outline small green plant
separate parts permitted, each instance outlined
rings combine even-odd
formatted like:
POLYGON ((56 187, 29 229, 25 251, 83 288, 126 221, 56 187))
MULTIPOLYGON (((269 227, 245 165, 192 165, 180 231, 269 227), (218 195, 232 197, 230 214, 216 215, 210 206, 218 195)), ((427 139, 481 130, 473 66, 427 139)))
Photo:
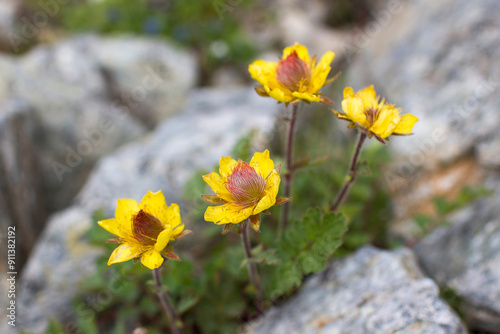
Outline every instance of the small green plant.
POLYGON ((464 207, 468 204, 476 200, 490 195, 492 191, 484 187, 475 187, 465 186, 455 200, 450 200, 440 196, 434 198, 433 202, 436 215, 430 215, 418 214, 413 217, 414 222, 416 223, 420 230, 420 237, 426 235, 437 227, 450 224, 447 219, 448 215, 464 207))

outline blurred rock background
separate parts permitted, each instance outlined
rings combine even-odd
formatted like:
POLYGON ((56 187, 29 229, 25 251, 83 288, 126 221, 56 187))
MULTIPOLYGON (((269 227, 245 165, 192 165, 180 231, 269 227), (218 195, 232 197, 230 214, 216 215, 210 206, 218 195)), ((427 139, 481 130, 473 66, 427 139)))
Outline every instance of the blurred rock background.
MULTIPOLYGON (((81 283, 95 271, 95 262, 101 251, 87 243, 86 233, 98 208, 112 216, 117 198, 129 197, 139 200, 145 191, 162 189, 169 201, 184 201, 185 211, 197 210, 202 203, 180 196, 193 173, 212 169, 221 155, 228 155, 241 136, 256 130, 252 148, 279 147, 285 108, 255 94, 246 68, 253 59, 277 60, 283 47, 300 41, 318 56, 329 49, 336 53, 331 72, 343 74, 325 93, 339 104, 343 87, 348 85, 357 90, 371 84, 390 101, 420 118, 411 137, 392 139, 386 150, 393 158, 379 168, 375 190, 389 193, 388 203, 376 218, 364 216, 364 221, 384 221, 386 225, 364 226, 375 231, 352 249, 368 242, 386 250, 365 247, 344 259, 334 261, 325 273, 310 278, 304 288, 289 301, 277 306, 254 323, 241 327, 247 333, 310 333, 320 329, 325 333, 500 333, 500 183, 499 179, 500 71, 500 3, 495 0, 445 0, 315 1, 279 0, 272 2, 243 0, 198 2, 169 0, 142 0, 132 5, 126 0, 78 1, 5 0, 0 2, 0 195, 2 246, 8 226, 17 226, 18 316, 19 326, 42 334, 52 317, 69 322, 74 313, 69 306, 81 283), (321 305, 346 305, 340 309, 313 308, 318 299, 321 305), (290 327, 289 314, 295 314, 295 326, 290 327), (388 267, 395 276, 384 277, 388 267)), ((302 115, 303 122, 323 122, 331 133, 318 133, 317 149, 351 142, 353 133, 331 117, 324 122, 325 110, 302 115)), ((0 276, 6 273, 6 247, 1 247, 0 276)), ((6 284, 2 277, 2 303, 6 284)), ((2 333, 13 329, 1 324, 2 333)), ((325 153, 336 155, 329 147, 325 153)), ((380 144, 371 142, 368 149, 380 144)))

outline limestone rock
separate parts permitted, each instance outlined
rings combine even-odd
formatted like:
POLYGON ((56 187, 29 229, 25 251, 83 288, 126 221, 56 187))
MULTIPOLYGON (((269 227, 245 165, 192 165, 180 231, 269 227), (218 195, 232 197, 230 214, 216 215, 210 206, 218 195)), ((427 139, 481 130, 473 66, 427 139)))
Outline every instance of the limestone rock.
POLYGON ((77 207, 72 207, 52 216, 49 220, 47 226, 33 252, 18 283, 17 315, 17 323, 16 327, 33 331, 37 333, 43 333, 51 316, 61 320, 68 320, 72 313, 70 303, 79 288, 79 284, 95 271, 95 262, 100 250, 89 245, 86 241, 85 235, 91 223, 91 215, 77 207))
POLYGON ((0 56, 0 70, 4 84, 0 84, 0 97, 9 98, 13 97, 24 100, 33 105, 40 122, 43 133, 37 142, 41 153, 43 178, 47 190, 49 210, 53 211, 66 206, 83 184, 96 160, 103 155, 130 141, 143 135, 160 121, 181 109, 188 91, 196 84, 197 67, 193 56, 164 41, 128 36, 116 38, 103 38, 91 35, 80 35, 49 45, 39 46, 19 58, 0 56))
POLYGON ((500 333, 500 196, 500 179, 494 179, 490 178, 488 184, 492 185, 496 195, 481 200, 469 207, 461 211, 451 218, 453 225, 436 230, 417 245, 415 251, 424 270, 442 287, 453 291, 459 297, 457 302, 455 295, 450 295, 451 301, 461 306, 470 329, 486 331, 488 333, 500 333))
MULTIPOLYGON (((275 116, 279 107, 274 100, 263 98, 257 95, 251 87, 235 89, 202 89, 194 91, 190 96, 185 110, 159 126, 153 135, 140 142, 134 143, 101 160, 86 185, 77 198, 78 203, 90 210, 104 208, 107 214, 113 214, 117 198, 133 198, 138 201, 149 190, 162 190, 169 201, 180 200, 185 182, 198 170, 210 171, 217 165, 220 157, 230 155, 232 147, 240 137, 248 134, 253 130, 257 131, 257 139, 261 144, 257 149, 264 149, 262 144, 273 129, 275 116)), ((201 198, 197 202, 185 204, 192 207, 200 204, 201 198)), ((200 195, 209 192, 208 188, 199 190, 200 195)))
POLYGON ((394 168, 386 173, 387 186, 394 194, 395 222, 391 227, 392 232, 408 240, 415 236, 415 224, 410 223, 415 213, 434 214, 432 200, 436 195, 453 199, 464 186, 477 186, 499 166, 498 151, 500 116, 498 110, 500 106, 500 72, 496 62, 500 54, 500 45, 494 42, 500 38, 500 17, 494 13, 500 11, 500 2, 492 0, 482 0, 474 3, 464 0, 448 0, 437 3, 431 0, 415 1, 389 1, 385 11, 359 30, 354 49, 357 56, 348 71, 348 81, 356 90, 371 84, 375 85, 377 92, 402 109, 403 113, 412 113, 421 120, 416 124, 412 136, 391 138, 389 145, 396 161, 394 168), (399 5, 390 7, 392 2, 399 5))
MULTIPOLYGON (((39 168, 38 153, 35 146, 38 136, 37 126, 38 122, 31 106, 19 100, 10 100, 0 105, 0 236, 2 245, 0 252, 1 288, 6 285, 5 274, 10 271, 15 272, 21 270, 23 264, 35 243, 35 236, 42 230, 44 222, 47 216, 39 168), (7 268, 7 234, 9 226, 14 230, 16 237, 16 264, 13 270, 7 268)), ((4 298, 1 306, 8 299, 4 298)), ((2 315, 5 310, 2 306, 2 315)))
POLYGON ((436 285, 431 279, 424 277, 418 267, 413 254, 410 249, 400 249, 396 251, 384 251, 368 246, 358 251, 352 256, 340 261, 336 261, 325 271, 309 278, 298 293, 282 305, 271 309, 260 318, 243 329, 242 333, 251 334, 266 333, 281 334, 308 333, 341 334, 354 333, 358 334, 397 333, 443 333, 455 334, 467 332, 460 320, 447 304, 439 298, 439 291, 436 285))

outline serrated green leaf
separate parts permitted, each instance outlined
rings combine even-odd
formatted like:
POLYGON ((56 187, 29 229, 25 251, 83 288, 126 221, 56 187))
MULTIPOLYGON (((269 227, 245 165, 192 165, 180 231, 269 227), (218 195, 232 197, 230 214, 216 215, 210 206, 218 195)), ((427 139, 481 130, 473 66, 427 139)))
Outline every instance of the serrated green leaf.
POLYGON ((322 234, 323 232, 321 229, 322 215, 322 211, 319 209, 309 209, 304 217, 302 221, 302 227, 307 236, 310 240, 314 240, 317 236, 322 234))
POLYGON ((272 279, 274 283, 271 289, 270 294, 271 298, 273 299, 277 297, 290 292, 295 288, 300 286, 302 282, 302 274, 298 267, 292 262, 288 262, 283 264, 275 271, 272 279))
POLYGON ((326 258, 327 257, 323 258, 322 257, 323 261, 320 261, 319 256, 313 252, 304 252, 299 255, 298 260, 299 265, 303 274, 307 275, 308 274, 318 272, 324 269, 324 266, 326 258))
POLYGON ((323 217, 322 225, 325 231, 329 235, 333 237, 339 237, 343 235, 347 231, 347 227, 346 220, 343 214, 337 213, 339 214, 333 213, 326 213, 323 217))

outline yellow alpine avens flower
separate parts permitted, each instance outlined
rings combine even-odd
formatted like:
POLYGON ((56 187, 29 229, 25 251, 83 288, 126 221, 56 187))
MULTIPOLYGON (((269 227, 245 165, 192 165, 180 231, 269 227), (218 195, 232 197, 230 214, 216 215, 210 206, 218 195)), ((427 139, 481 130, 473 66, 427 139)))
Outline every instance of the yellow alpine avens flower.
POLYGON ((219 174, 215 172, 203 176, 204 181, 214 190, 215 195, 202 195, 203 199, 211 204, 223 204, 219 206, 209 206, 205 213, 204 220, 220 225, 226 224, 223 233, 227 233, 232 226, 249 218, 254 231, 260 231, 260 213, 265 211, 274 205, 279 205, 291 199, 287 198, 277 198, 280 183, 279 166, 275 169, 273 161, 269 158, 269 150, 260 153, 256 152, 249 163, 234 160, 230 157, 221 157, 219 167, 219 174))
POLYGON ((262 96, 269 96, 279 101, 287 104, 300 101, 313 102, 332 103, 330 100, 320 94, 319 90, 324 86, 334 80, 326 80, 331 69, 330 65, 335 55, 333 52, 326 52, 317 64, 317 56, 311 58, 306 47, 297 43, 284 49, 282 59, 277 63, 258 60, 249 65, 249 71, 252 78, 259 82, 260 85, 255 88, 258 94, 262 96))
POLYGON ((350 121, 349 127, 357 127, 366 132, 369 138, 373 136, 384 144, 390 135, 410 135, 414 125, 419 119, 411 114, 400 116, 401 109, 396 107, 392 104, 386 103, 384 99, 377 98, 373 85, 354 93, 352 87, 346 87, 343 92, 343 98, 342 105, 343 113, 337 111, 332 109, 330 110, 340 119, 350 121))
POLYGON ((142 264, 150 269, 155 269, 160 267, 164 260, 163 256, 176 260, 180 260, 168 243, 174 240, 192 232, 184 229, 184 225, 181 221, 179 206, 175 203, 167 206, 164 196, 161 191, 154 193, 148 191, 139 204, 131 199, 122 199, 118 200, 114 218, 97 222, 99 225, 111 233, 116 235, 120 238, 107 240, 122 244, 114 250, 109 259, 108 265, 123 262, 140 257, 142 264))

